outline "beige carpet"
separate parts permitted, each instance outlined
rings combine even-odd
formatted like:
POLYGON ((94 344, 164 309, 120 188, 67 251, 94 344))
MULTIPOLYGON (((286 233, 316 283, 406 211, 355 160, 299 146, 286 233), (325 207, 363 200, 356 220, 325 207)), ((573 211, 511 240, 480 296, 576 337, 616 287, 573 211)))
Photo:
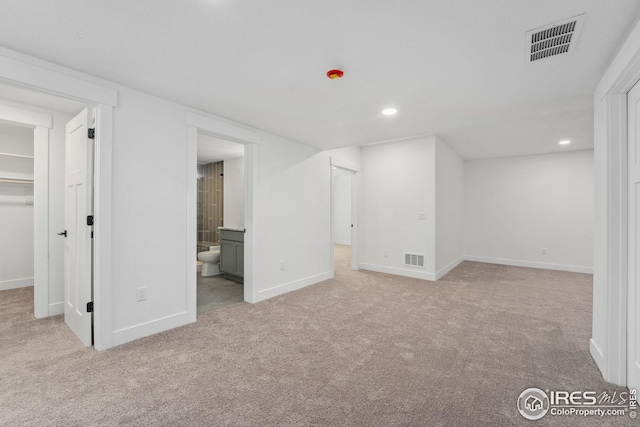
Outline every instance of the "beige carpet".
POLYGON ((94 425, 235 426, 362 426, 599 425, 639 425, 626 418, 546 417, 538 422, 524 420, 516 410, 516 398, 527 387, 574 390, 622 390, 604 382, 588 352, 591 323, 591 275, 577 274, 466 262, 436 283, 364 271, 352 272, 348 269, 348 248, 338 248, 337 278, 257 304, 237 304, 199 316, 197 323, 102 352, 82 348, 60 318, 32 320, 32 293, 27 289, 0 292, 0 426, 90 426, 94 425))

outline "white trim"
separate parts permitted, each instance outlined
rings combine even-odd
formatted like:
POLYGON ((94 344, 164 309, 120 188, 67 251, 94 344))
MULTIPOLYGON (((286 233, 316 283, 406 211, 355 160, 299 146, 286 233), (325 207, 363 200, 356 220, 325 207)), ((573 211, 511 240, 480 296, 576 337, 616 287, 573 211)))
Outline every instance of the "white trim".
POLYGON ((64 314, 64 302, 60 302, 56 303, 52 303, 48 304, 48 315, 51 316, 61 315, 64 314))
POLYGON ((66 75, 59 72, 47 69, 5 56, 9 51, 0 49, 0 80, 12 84, 67 97, 115 106, 117 105, 117 91, 82 79, 66 75))
POLYGON ((52 116, 45 114, 4 105, 0 105, 0 117, 2 120, 11 122, 16 124, 29 126, 30 127, 42 127, 50 129, 53 127, 53 120, 52 116))
POLYGON ((96 122, 95 142, 94 197, 94 282, 93 288, 94 298, 94 346, 98 351, 113 347, 112 320, 113 303, 112 296, 112 168, 113 134, 113 106, 101 104, 95 108, 96 122))
POLYGON ((196 322, 197 318, 197 257, 196 253, 197 237, 197 138, 197 128, 192 126, 187 126, 187 172, 186 177, 187 199, 187 205, 185 206, 187 218, 186 241, 186 282, 187 286, 186 291, 186 310, 188 314, 188 323, 196 322), (193 213, 195 206, 195 216, 193 213))
POLYGON ((330 231, 331 235, 330 242, 330 269, 332 274, 331 278, 335 277, 335 257, 334 248, 335 244, 345 244, 351 246, 351 270, 359 270, 359 241, 358 233, 359 217, 358 200, 359 166, 354 164, 330 157, 329 156, 330 169, 330 202, 329 206, 330 212, 330 231), (351 193, 350 197, 351 201, 351 240, 349 243, 335 242, 334 217, 334 167, 335 167, 351 172, 351 193))
POLYGON ((329 210, 330 224, 330 240, 329 255, 331 278, 335 277, 335 232, 334 225, 335 221, 334 214, 334 179, 333 166, 331 156, 329 159, 329 174, 330 196, 329 210))
POLYGON ((589 344, 590 342, 590 353, 596 364, 601 371, 603 371, 604 370, 605 362, 604 356, 602 351, 593 339, 590 339, 589 344))
POLYGON ((112 343, 114 347, 140 338, 145 337, 186 325, 188 322, 188 312, 182 312, 173 315, 121 329, 113 332, 113 338, 112 343))
POLYGON ((334 278, 333 277, 333 273, 330 271, 305 278, 259 291, 255 302, 261 301, 293 291, 334 278))
POLYGON ((258 165, 259 147, 258 143, 253 143, 249 144, 245 144, 245 161, 244 165, 245 181, 245 205, 244 209, 245 225, 244 250, 244 301, 254 303, 257 299, 257 289, 255 272, 257 267, 257 243, 256 239, 258 226, 256 206, 258 182, 258 165))
POLYGON ((607 127, 607 157, 608 161, 607 172, 607 202, 608 206, 607 225, 607 251, 609 258, 607 273, 608 295, 607 304, 608 315, 607 324, 608 341, 606 346, 609 356, 607 360, 607 373, 606 380, 620 385, 626 385, 626 369, 627 281, 628 266, 627 257, 628 224, 627 219, 627 171, 628 167, 627 156, 627 109, 626 94, 613 94, 606 96, 604 101, 607 105, 608 120, 607 127))
POLYGON ((186 183, 187 189, 186 229, 187 249, 186 306, 189 323, 197 320, 197 287, 195 246, 197 242, 197 220, 196 191, 197 179, 197 132, 202 132, 215 135, 223 139, 243 144, 245 148, 245 197, 244 274, 244 301, 252 303, 257 301, 255 280, 256 256, 257 215, 255 211, 257 192, 257 185, 258 149, 260 141, 260 133, 240 125, 201 113, 187 111, 185 119, 187 131, 187 170, 193 170, 195 174, 188 174, 186 183))
POLYGON ((438 280, 444 276, 456 267, 462 262, 466 259, 462 256, 452 262, 440 270, 436 273, 436 280, 438 280))
POLYGON ((562 271, 591 274, 593 273, 593 268, 591 267, 557 264, 537 262, 521 260, 506 259, 466 255, 465 254, 464 259, 470 261, 493 264, 522 267, 542 269, 562 271))
POLYGON ((243 144, 252 143, 260 144, 260 133, 256 131, 232 122, 206 115, 198 112, 188 111, 186 114, 186 122, 187 126, 191 126, 231 141, 243 144))
POLYGON ((379 265, 367 263, 360 263, 360 269, 367 270, 401 276, 408 277, 430 281, 436 281, 436 274, 423 271, 393 267, 379 265))
POLYGON ((337 167, 353 172, 361 172, 360 165, 341 159, 330 156, 330 164, 337 167))
POLYGON ((358 194, 359 188, 360 173, 356 171, 352 172, 351 187, 351 210, 353 226, 351 232, 351 270, 359 270, 360 245, 359 236, 359 221, 360 217, 359 212, 358 194))
POLYGON ((34 277, 29 278, 13 279, 12 280, 0 281, 0 291, 14 289, 29 287, 34 286, 34 277))
POLYGON ((34 318, 42 318, 51 316, 49 308, 50 282, 50 276, 49 247, 51 239, 60 238, 56 235, 50 235, 49 223, 50 199, 49 177, 50 165, 50 147, 49 128, 39 126, 34 129, 34 255, 34 318))

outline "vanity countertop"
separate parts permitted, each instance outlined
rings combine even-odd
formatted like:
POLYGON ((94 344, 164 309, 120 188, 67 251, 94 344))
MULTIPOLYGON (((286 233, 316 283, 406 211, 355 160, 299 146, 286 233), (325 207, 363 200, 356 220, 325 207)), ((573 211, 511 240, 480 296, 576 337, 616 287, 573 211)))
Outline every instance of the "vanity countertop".
POLYGON ((232 231, 243 232, 246 230, 242 227, 218 227, 219 230, 225 230, 232 231))

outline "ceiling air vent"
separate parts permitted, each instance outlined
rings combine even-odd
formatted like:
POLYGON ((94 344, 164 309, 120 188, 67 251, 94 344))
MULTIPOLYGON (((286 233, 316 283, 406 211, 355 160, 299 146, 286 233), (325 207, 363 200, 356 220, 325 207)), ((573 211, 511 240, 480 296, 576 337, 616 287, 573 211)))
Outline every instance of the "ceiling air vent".
POLYGON ((525 57, 525 62, 532 62, 558 55, 568 53, 574 50, 577 39, 581 30, 585 15, 583 14, 578 16, 560 21, 556 23, 526 32, 525 57))

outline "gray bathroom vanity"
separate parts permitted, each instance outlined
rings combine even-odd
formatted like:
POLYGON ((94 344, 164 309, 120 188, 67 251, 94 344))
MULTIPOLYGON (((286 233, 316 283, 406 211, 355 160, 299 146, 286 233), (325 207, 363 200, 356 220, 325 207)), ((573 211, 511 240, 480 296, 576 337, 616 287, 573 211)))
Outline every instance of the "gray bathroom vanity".
POLYGON ((225 278, 236 281, 243 284, 244 276, 244 229, 238 228, 234 228, 220 227, 220 272, 225 274, 225 278))

